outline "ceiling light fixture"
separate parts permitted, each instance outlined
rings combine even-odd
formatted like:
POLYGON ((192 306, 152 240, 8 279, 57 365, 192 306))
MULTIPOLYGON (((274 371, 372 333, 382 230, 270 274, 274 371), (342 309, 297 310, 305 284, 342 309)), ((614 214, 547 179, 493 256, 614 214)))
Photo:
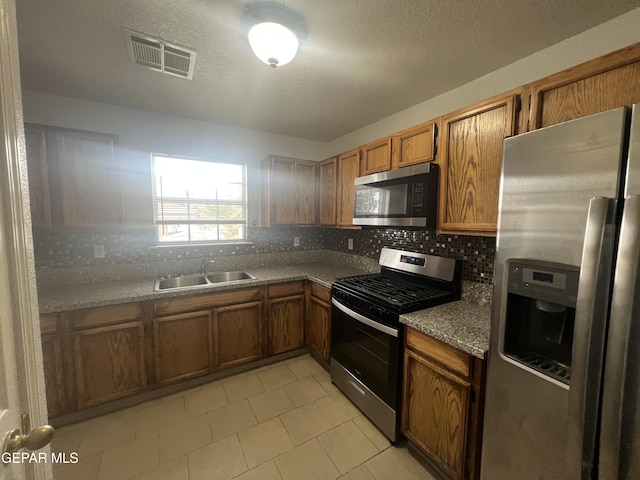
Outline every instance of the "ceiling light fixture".
POLYGON ((298 50, 299 45, 306 34, 303 18, 285 6, 271 3, 260 3, 247 6, 243 17, 244 29, 253 52, 260 60, 274 68, 287 64, 294 58, 298 50))

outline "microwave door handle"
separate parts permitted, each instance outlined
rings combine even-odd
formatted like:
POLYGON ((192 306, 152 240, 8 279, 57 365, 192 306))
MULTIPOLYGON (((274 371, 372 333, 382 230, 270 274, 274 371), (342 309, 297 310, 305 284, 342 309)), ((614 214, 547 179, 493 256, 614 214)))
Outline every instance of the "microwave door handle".
POLYGON ((576 307, 571 364, 571 374, 569 394, 567 445, 568 479, 591 478, 595 449, 597 429, 596 421, 599 406, 600 382, 602 368, 609 292, 615 235, 615 217, 616 201, 609 198, 595 197, 590 200, 584 242, 576 307))
POLYGON ((629 452, 628 446, 632 444, 631 439, 639 437, 638 423, 633 421, 633 414, 631 410, 636 408, 635 401, 640 394, 640 336, 639 325, 637 321, 640 317, 640 241, 640 195, 625 198, 614 279, 605 363, 602 404, 599 475, 604 480, 612 480, 624 477, 620 474, 621 470, 629 472, 629 460, 639 456, 640 452, 629 452))

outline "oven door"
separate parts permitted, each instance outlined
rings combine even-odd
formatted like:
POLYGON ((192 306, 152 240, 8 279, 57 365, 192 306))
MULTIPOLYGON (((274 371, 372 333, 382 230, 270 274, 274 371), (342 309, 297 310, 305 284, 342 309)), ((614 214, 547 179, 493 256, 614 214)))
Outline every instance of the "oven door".
POLYGON ((331 347, 332 355, 340 364, 388 405, 394 409, 398 407, 399 388, 401 332, 399 328, 394 328, 376 321, 346 306, 333 297, 332 338, 332 343, 331 347))

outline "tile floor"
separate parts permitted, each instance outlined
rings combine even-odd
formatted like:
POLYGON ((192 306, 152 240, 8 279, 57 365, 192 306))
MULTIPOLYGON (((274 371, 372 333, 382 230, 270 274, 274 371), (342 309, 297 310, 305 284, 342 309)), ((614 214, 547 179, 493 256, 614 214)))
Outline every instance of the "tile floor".
POLYGON ((254 370, 75 425, 58 429, 52 443, 52 452, 77 452, 79 460, 77 464, 58 464, 54 466, 55 480, 300 480, 311 479, 378 480, 406 480, 435 479, 403 448, 392 447, 383 435, 331 384, 329 374, 307 354, 296 358, 254 370))

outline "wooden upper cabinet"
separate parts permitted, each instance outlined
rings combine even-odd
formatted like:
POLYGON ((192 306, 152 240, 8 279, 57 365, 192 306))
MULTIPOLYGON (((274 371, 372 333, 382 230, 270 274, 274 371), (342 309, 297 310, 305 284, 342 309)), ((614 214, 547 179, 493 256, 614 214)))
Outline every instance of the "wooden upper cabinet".
POLYGON ((337 210, 337 157, 333 157, 320 163, 319 168, 319 217, 321 225, 332 226, 336 226, 337 210))
POLYGON ((431 121, 412 127, 393 136, 393 145, 392 168, 394 169, 417 164, 434 160, 435 156, 434 140, 435 142, 436 124, 431 121))
POLYGON ((272 205, 273 217, 273 223, 277 225, 291 225, 296 223, 296 190, 295 181, 296 177, 295 170, 295 161, 285 161, 278 159, 273 159, 272 166, 272 181, 269 186, 273 194, 274 205, 272 205))
POLYGON ((116 150, 116 136, 91 132, 68 130, 57 130, 55 134, 62 227, 90 227, 123 226, 123 202, 121 170, 116 150))
POLYGON ((108 134, 37 125, 25 124, 25 130, 33 225, 35 227, 68 227, 72 228, 95 227, 122 227, 124 223, 124 209, 121 166, 117 150, 117 136, 108 134))
POLYGON ((392 138, 384 138, 386 139, 377 140, 362 147, 361 176, 384 171, 391 169, 391 154, 392 138))
POLYGON ((442 129, 438 162, 441 166, 438 232, 445 233, 476 235, 495 235, 498 210, 499 187, 504 139, 515 133, 515 120, 517 100, 518 96, 512 92, 442 117, 441 122, 442 129))
POLYGON ((295 217, 295 225, 312 225, 316 224, 316 179, 317 165, 304 163, 296 162, 295 169, 295 200, 296 204, 295 217))
POLYGON ((271 155, 262 160, 262 226, 291 225, 312 225, 316 223, 316 196, 317 166, 315 162, 271 155))
POLYGON ((49 168, 47 160, 47 152, 46 131, 43 127, 36 125, 25 125, 25 133, 29 186, 32 227, 36 228, 51 227, 52 223, 50 198, 49 183, 49 168))
POLYGON ((360 174, 360 149, 355 149, 342 154, 338 158, 338 172, 337 176, 338 180, 338 193, 337 218, 336 225, 341 226, 353 226, 353 218, 355 198, 355 192, 354 181, 360 174))
POLYGON ((532 90, 531 109, 531 130, 556 124, 626 105, 632 105, 640 102, 640 43, 584 63, 533 83, 528 87, 532 90))

